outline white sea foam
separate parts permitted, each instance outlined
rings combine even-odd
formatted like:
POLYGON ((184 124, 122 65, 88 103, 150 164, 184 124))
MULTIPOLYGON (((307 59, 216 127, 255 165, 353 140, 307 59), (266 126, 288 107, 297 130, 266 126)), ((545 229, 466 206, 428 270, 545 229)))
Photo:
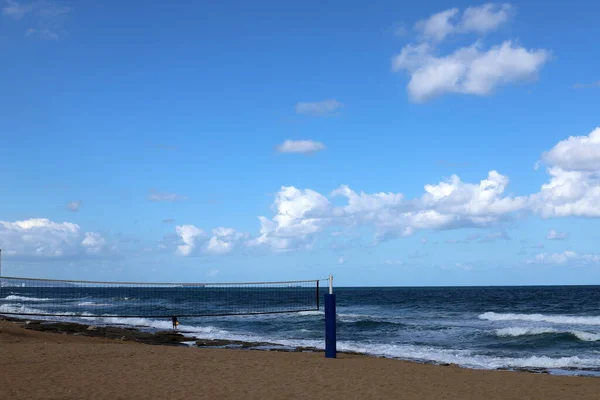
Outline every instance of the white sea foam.
POLYGON ((479 319, 494 321, 512 321, 516 320, 538 322, 542 322, 560 324, 583 325, 600 325, 600 316, 579 316, 557 315, 529 314, 499 313, 493 312, 486 312, 479 315, 479 319))
POLYGON ((354 351, 375 355, 388 357, 422 361, 432 361, 438 363, 446 363, 455 364, 465 367, 484 369, 517 368, 600 368, 600 358, 560 357, 555 358, 544 356, 536 356, 517 358, 477 355, 470 351, 434 348, 434 347, 411 345, 402 345, 362 344, 349 342, 339 342, 337 347, 341 350, 354 351))
MULTIPOLYGON (((163 330, 168 330, 172 329, 172 322, 169 320, 157 320, 145 318, 130 318, 108 317, 85 317, 81 319, 102 324, 121 325, 151 328, 163 330)), ((217 333, 226 335, 228 332, 212 326, 205 326, 205 327, 189 325, 179 325, 178 330, 183 333, 187 333, 198 334, 198 333, 209 334, 217 333)), ((204 335, 202 338, 206 338, 204 335)))
MULTIPOLYGON (((556 368, 600 368, 600 357, 589 358, 581 357, 559 357, 535 356, 518 358, 485 356, 477 354, 469 350, 445 349, 428 346, 392 344, 371 344, 349 341, 338 341, 337 345, 338 351, 349 351, 379 356, 429 362, 456 364, 465 367, 483 369, 516 368, 556 368)), ((324 348, 323 340, 295 339, 276 339, 266 336, 230 332, 213 326, 195 326, 181 325, 180 330, 198 338, 236 340, 251 342, 265 342, 292 347, 308 347, 320 349, 324 348)), ((129 319, 122 319, 121 323, 149 326, 161 329, 171 329, 170 321, 159 321, 143 319, 136 321, 129 319)), ((112 321, 117 324, 120 321, 112 321)))
POLYGON ((53 299, 43 298, 28 297, 15 295, 10 295, 6 297, 5 296, 4 300, 13 301, 37 302, 40 302, 49 301, 53 299))
POLYGON ((97 307, 106 306, 111 306, 111 304, 105 304, 97 303, 90 301, 85 301, 77 304, 77 306, 93 306, 97 307))
MULTIPOLYGON (((559 357, 555 358, 543 356, 535 356, 518 358, 502 357, 495 357, 480 355, 468 350, 446 349, 427 346, 387 344, 371 344, 348 341, 338 341, 337 346, 338 351, 348 351, 385 357, 430 362, 456 364, 464 367, 480 369, 521 368, 553 368, 557 369, 564 368, 600 368, 600 357, 589 358, 571 357, 559 357)), ((216 333, 208 336, 202 334, 203 338, 238 340, 254 342, 266 342, 293 347, 307 347, 323 349, 324 345, 322 340, 293 339, 274 339, 267 337, 251 335, 231 334, 232 333, 222 334, 216 333)))
POLYGON ((549 334, 553 333, 556 334, 570 334, 583 341, 600 341, 600 334, 576 330, 563 330, 547 327, 535 327, 531 328, 525 327, 510 327, 496 330, 496 335, 500 337, 514 337, 549 334))
POLYGON ((35 314, 39 314, 45 318, 49 318, 59 316, 76 316, 80 315, 85 316, 89 316, 93 314, 88 313, 84 313, 78 314, 71 312, 58 312, 52 311, 52 316, 43 316, 49 313, 48 311, 27 307, 23 305, 13 304, 4 304, 0 306, 0 314, 7 313, 21 315, 35 314))
POLYGON ((324 315, 324 311, 319 310, 315 310, 313 311, 302 311, 297 313, 298 315, 305 316, 322 315, 324 315))
POLYGON ((2 304, 4 305, 0 305, 0 313, 8 313, 15 314, 13 313, 32 314, 42 314, 45 312, 44 311, 33 308, 27 307, 23 305, 15 304, 2 304))
MULTIPOLYGON (((454 364, 470 368, 485 369, 516 368, 541 368, 550 369, 573 368, 600 368, 600 356, 584 357, 558 357, 536 356, 516 358, 478 355, 472 350, 446 349, 430 346, 425 346, 402 344, 378 344, 347 341, 338 341, 337 345, 338 351, 349 351, 378 356, 429 362, 454 364)), ((196 338, 236 340, 251 342, 266 342, 289 347, 308 347, 320 349, 324 348, 323 340, 295 339, 276 339, 266 336, 231 332, 214 326, 180 325, 179 330, 183 333, 196 338)), ((99 323, 146 327, 163 330, 168 330, 172 328, 171 321, 139 318, 88 317, 78 318, 99 323)), ((528 332, 546 332, 550 333, 552 328, 508 328, 499 334, 513 335, 524 334, 528 332)), ((19 312, 28 313, 39 311, 22 306, 8 305, 1 305, 0 312, 13 312, 16 308, 19 312)), ((573 331, 584 337, 597 337, 594 333, 573 331)))

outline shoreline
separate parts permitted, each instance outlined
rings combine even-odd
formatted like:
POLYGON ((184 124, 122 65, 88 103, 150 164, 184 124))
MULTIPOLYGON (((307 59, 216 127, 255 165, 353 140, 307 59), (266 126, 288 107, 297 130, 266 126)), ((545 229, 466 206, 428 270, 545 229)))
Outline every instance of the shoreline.
POLYGON ((401 398, 407 400, 471 399, 504 400, 542 399, 547 400, 597 400, 600 392, 600 379, 580 376, 558 376, 495 370, 473 370, 454 366, 441 366, 400 360, 341 353, 337 359, 326 359, 322 353, 203 348, 180 345, 181 337, 175 336, 178 345, 145 345, 141 341, 112 339, 123 331, 93 329, 86 331, 95 337, 30 329, 35 323, 0 320, 0 398, 20 399, 131 399, 154 398, 183 399, 240 399, 310 399, 324 397, 348 400, 372 398, 401 398))
MULTIPOLYGON (((133 342, 154 345, 224 349, 236 349, 266 351, 297 352, 305 352, 324 353, 323 349, 299 346, 292 347, 266 341, 257 342, 236 340, 203 338, 196 336, 185 336, 191 333, 178 330, 174 331, 170 330, 166 331, 147 327, 120 326, 108 324, 87 324, 55 320, 29 319, 10 317, 0 315, 0 321, 7 321, 18 325, 24 329, 29 330, 54 334, 61 334, 90 337, 102 337, 108 339, 133 342)), ((343 351, 338 354, 349 354, 369 356, 361 353, 343 351)))
MULTIPOLYGON (((27 319, 0 315, 0 321, 7 321, 18 324, 24 329, 53 334, 62 334, 89 337, 101 337, 106 339, 154 345, 204 348, 211 349, 238 350, 297 353, 324 353, 324 349, 312 347, 290 346, 264 341, 244 341, 240 340, 203 338, 199 336, 185 336, 191 332, 163 330, 151 327, 134 326, 107 324, 87 324, 57 320, 27 319)), ((557 369, 526 367, 516 368, 478 369, 451 363, 440 363, 427 360, 407 359, 388 357, 364 353, 338 350, 337 354, 361 356, 401 361, 406 362, 444 367, 450 366, 469 370, 517 372, 535 374, 543 374, 555 376, 573 376, 590 377, 600 380, 600 370, 596 369, 574 368, 563 368, 557 369)))

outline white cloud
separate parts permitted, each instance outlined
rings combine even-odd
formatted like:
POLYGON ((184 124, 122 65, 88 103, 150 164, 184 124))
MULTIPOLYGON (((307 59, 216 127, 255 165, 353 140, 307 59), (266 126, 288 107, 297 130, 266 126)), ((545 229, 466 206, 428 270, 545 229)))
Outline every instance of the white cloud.
POLYGON ((30 27, 24 32, 28 36, 36 36, 43 39, 52 40, 57 40, 66 34, 64 27, 64 22, 71 10, 69 7, 59 5, 53 2, 45 0, 39 0, 28 3, 20 2, 13 0, 5 0, 6 6, 2 8, 2 12, 3 16, 12 18, 18 21, 24 20, 28 23, 34 22, 35 27, 30 27))
POLYGON ((480 95, 486 95, 492 93, 499 85, 534 79, 543 65, 549 59, 549 52, 545 50, 529 50, 515 45, 510 41, 506 41, 500 45, 492 47, 486 51, 482 49, 481 44, 477 43, 468 47, 461 48, 446 56, 437 57, 428 44, 422 44, 415 46, 410 44, 404 47, 401 52, 393 58, 392 67, 394 71, 406 70, 410 75, 408 88, 409 97, 415 102, 423 102, 447 93, 456 93, 480 95))
POLYGON ((544 153, 542 156, 543 161, 548 165, 565 171, 586 172, 596 172, 600 171, 600 127, 596 127, 588 136, 572 136, 565 140, 561 141, 557 144, 549 151, 544 153))
POLYGON ((481 35, 496 29, 510 18, 512 11, 511 5, 487 3, 482 6, 467 8, 460 17, 460 9, 454 8, 437 13, 426 19, 416 23, 415 28, 420 34, 422 41, 416 44, 408 43, 392 60, 392 71, 405 71, 411 76, 407 88, 410 99, 415 102, 423 102, 448 93, 456 93, 476 95, 488 95, 501 85, 522 81, 535 80, 539 71, 548 59, 550 54, 546 49, 530 50, 514 44, 510 39, 501 44, 485 49, 480 40, 470 46, 459 48, 446 55, 438 55, 437 44, 451 34, 464 34, 472 32, 481 35))
POLYGON ((571 137, 558 143, 549 151, 543 154, 542 159, 547 166, 547 170, 551 180, 542 186, 540 191, 530 196, 530 208, 543 217, 566 217, 570 216, 591 217, 600 217, 600 128, 597 128, 587 136, 571 137))
POLYGON ((261 227, 259 236, 249 241, 248 245, 253 247, 262 245, 266 245, 277 251, 283 251, 301 247, 311 247, 312 235, 320 231, 327 226, 333 207, 326 197, 310 189, 302 190, 292 187, 284 187, 277 193, 273 207, 276 211, 276 215, 270 220, 264 216, 259 217, 261 227))
POLYGON ((495 30, 501 25, 507 21, 511 15, 511 6, 508 4, 500 4, 488 3, 483 5, 475 7, 470 7, 464 10, 461 18, 459 18, 460 10, 457 8, 448 9, 434 14, 427 19, 419 21, 415 24, 415 28, 422 36, 426 40, 441 41, 451 34, 474 32, 482 34, 495 30))
POLYGON ((67 208, 71 211, 76 212, 80 209, 81 205, 81 201, 72 201, 67 204, 67 208))
POLYGON ((555 230, 550 230, 547 235, 546 238, 548 240, 563 240, 568 238, 568 233, 563 232, 559 232, 555 230))
POLYGON ((467 8, 464 12, 458 28, 460 32, 476 32, 482 34, 495 30, 510 18, 512 7, 508 4, 500 4, 488 3, 481 6, 467 8))
POLYGON ((60 259, 61 258, 81 256, 86 254, 91 255, 97 255, 104 254, 115 249, 108 246, 106 239, 100 233, 90 232, 82 232, 79 225, 68 222, 58 223, 45 218, 37 218, 12 222, 0 221, 0 246, 7 254, 18 257, 39 259, 52 258, 60 259))
POLYGON ((451 20, 455 18, 459 12, 458 8, 454 8, 434 14, 426 20, 422 20, 416 23, 415 28, 422 33, 423 36, 428 39, 443 40, 444 38, 455 30, 455 26, 451 20))
POLYGON ((107 244, 105 239, 98 233, 90 232, 85 232, 85 237, 80 244, 85 248, 85 252, 89 254, 99 254, 104 248, 107 244))
POLYGON ((325 149, 326 147, 323 143, 315 141, 309 140, 285 140, 281 145, 277 146, 277 151, 281 153, 294 153, 311 154, 325 149))
POLYGON ((312 116, 330 116, 334 115, 337 111, 343 107, 343 104, 337 100, 333 99, 326 100, 314 102, 300 102, 296 104, 295 109, 298 114, 302 114, 312 116))
POLYGON ((344 257, 340 257, 338 261, 338 264, 343 264, 347 261, 344 257))
POLYGON ((197 240, 205 237, 205 232, 193 225, 180 225, 176 227, 176 233, 180 238, 182 243, 177 246, 176 254, 183 256, 188 256, 193 253, 197 246, 197 240))
MULTIPOLYGON (((421 230, 444 230, 462 228, 491 228, 496 230, 486 234, 476 233, 458 242, 510 240, 509 235, 497 225, 532 211, 545 217, 558 216, 600 216, 600 169, 596 170, 597 161, 591 138, 595 140, 598 129, 587 137, 571 138, 558 144, 544 156, 552 181, 542 186, 540 192, 524 196, 517 196, 505 193, 510 179, 494 170, 490 171, 485 178, 475 183, 463 182, 456 174, 435 184, 426 184, 422 196, 410 199, 397 192, 380 192, 372 193, 358 192, 344 184, 326 195, 310 189, 302 189, 284 185, 276 195, 273 206, 274 217, 259 216, 260 232, 254 237, 224 228, 218 228, 208 235, 199 230, 186 235, 177 228, 181 241, 178 253, 184 255, 199 251, 220 254, 229 252, 242 243, 251 248, 264 247, 279 252, 312 247, 318 235, 325 232, 327 237, 349 236, 372 232, 376 242, 396 237, 409 236, 421 230)), ((560 239, 567 234, 551 231, 547 239, 560 239)), ((580 260, 592 259, 584 254, 580 260)), ((559 257, 549 255, 541 257, 559 257)))
POLYGON ((235 229, 229 228, 220 227, 212 230, 213 235, 206 246, 206 252, 214 254, 225 254, 231 252, 237 243, 238 243, 243 239, 247 237, 247 235, 236 231, 235 229))
POLYGON ((441 182, 437 185, 425 185, 426 194, 421 198, 424 205, 444 213, 472 218, 472 225, 484 225, 501 219, 503 215, 522 209, 525 205, 527 199, 520 197, 506 197, 502 196, 509 182, 508 177, 502 175, 493 170, 488 173, 488 177, 477 184, 463 183, 458 176, 454 175, 447 181, 441 182))
POLYGON ((234 229, 230 228, 220 227, 216 228, 211 231, 211 235, 206 234, 203 230, 193 225, 180 225, 176 227, 176 232, 179 238, 179 243, 176 249, 175 254, 182 256, 190 256, 202 253, 217 255, 227 254, 233 250, 239 243, 248 238, 247 234, 238 232, 234 229))
POLYGON ((148 196, 148 199, 152 201, 171 201, 186 200, 189 198, 188 197, 180 195, 173 193, 163 193, 152 190, 148 196))
MULTIPOLYGON (((346 228, 354 226, 369 227, 375 231, 377 241, 393 237, 411 235, 418 230, 431 229, 436 230, 463 227, 486 227, 510 218, 511 214, 524 208, 528 202, 525 197, 504 196, 504 191, 508 183, 508 178, 492 170, 487 178, 476 184, 463 183, 456 175, 436 185, 425 185, 425 195, 413 200, 406 200, 401 193, 385 192, 369 194, 363 192, 357 193, 344 184, 331 193, 330 197, 343 197, 347 201, 345 205, 333 206, 328 197, 309 189, 301 190, 294 187, 283 187, 277 195, 274 206, 276 213, 272 220, 259 216, 261 224, 260 236, 248 242, 250 246, 267 245, 279 251, 302 247, 310 247, 315 236, 327 228, 338 226, 346 228)), ((501 233, 503 239, 505 234, 501 233)))
POLYGON ((528 265, 529 264, 563 265, 568 264, 573 265, 600 264, 600 255, 594 254, 578 254, 572 251, 565 251, 561 253, 540 253, 536 255, 534 259, 527 260, 528 265))

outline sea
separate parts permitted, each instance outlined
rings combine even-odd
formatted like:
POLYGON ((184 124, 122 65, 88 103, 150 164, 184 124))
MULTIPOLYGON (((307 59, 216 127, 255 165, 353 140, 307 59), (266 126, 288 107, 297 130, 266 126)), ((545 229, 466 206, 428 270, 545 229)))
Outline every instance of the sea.
MULTIPOLYGON (((438 364, 455 364, 466 368, 524 370, 563 375, 586 375, 600 377, 600 286, 530 286, 526 287, 377 287, 335 288, 337 304, 337 350, 376 356, 438 364)), ((306 347, 324 349, 324 313, 321 300, 320 309, 290 313, 210 317, 180 318, 179 330, 191 338, 216 339, 269 343, 265 348, 295 349, 306 347)), ((61 306, 64 315, 56 317, 27 317, 32 318, 54 319, 98 325, 105 324, 136 327, 142 330, 163 330, 172 328, 171 319, 146 317, 128 318, 99 316, 98 305, 109 306, 116 300, 108 294, 104 299, 100 294, 76 299, 78 307, 87 310, 83 317, 72 315, 69 304, 53 301, 52 296, 41 297, 33 289, 4 287, 0 295, 0 312, 47 312, 61 306)), ((131 293, 132 307, 151 300, 131 293)), ((178 297, 176 302, 194 301, 178 297)), ((274 302, 286 300, 274 298, 274 302)))

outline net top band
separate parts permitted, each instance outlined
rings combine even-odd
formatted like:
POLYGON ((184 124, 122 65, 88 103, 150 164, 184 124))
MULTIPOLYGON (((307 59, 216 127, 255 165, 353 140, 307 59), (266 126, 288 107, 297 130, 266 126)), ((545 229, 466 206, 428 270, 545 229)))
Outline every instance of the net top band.
POLYGON ((248 282, 200 282, 194 283, 186 282, 188 283, 168 282, 132 282, 100 281, 76 280, 61 280, 57 279, 35 278, 12 277, 6 276, 0 276, 0 279, 27 281, 38 281, 64 283, 102 284, 109 285, 167 285, 188 286, 192 287, 197 286, 209 286, 240 285, 257 285, 280 284, 314 283, 329 280, 327 279, 298 280, 282 281, 248 282))

